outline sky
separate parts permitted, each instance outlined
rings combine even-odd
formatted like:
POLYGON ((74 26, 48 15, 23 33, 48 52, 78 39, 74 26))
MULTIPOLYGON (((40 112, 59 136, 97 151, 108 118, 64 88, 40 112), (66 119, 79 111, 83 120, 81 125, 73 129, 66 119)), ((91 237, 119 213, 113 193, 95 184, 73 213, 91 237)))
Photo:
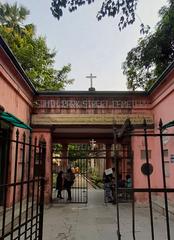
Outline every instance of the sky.
MULTIPOLYGON (((114 91, 127 90, 126 81, 126 76, 123 75, 122 68, 122 64, 125 60, 128 52, 134 47, 136 47, 139 38, 141 37, 140 32, 140 22, 138 18, 135 23, 124 30, 120 32, 117 26, 118 22, 118 18, 105 18, 98 22, 96 18, 97 11, 100 9, 101 3, 105 0, 96 0, 93 4, 80 7, 78 10, 72 13, 65 12, 63 18, 59 21, 52 16, 50 9, 51 0, 0 0, 2 2, 12 3, 16 2, 25 6, 31 11, 27 21, 29 23, 35 23, 38 34, 46 37, 47 44, 50 49, 55 49, 57 53, 55 60, 55 67, 60 68, 69 63, 71 64, 72 70, 68 77, 75 79, 73 85, 66 87, 66 90, 87 90, 90 86, 90 80, 86 77, 91 73, 98 77, 94 79, 93 84, 96 90, 103 91, 114 91)), ((158 15, 158 11, 162 6, 167 4, 167 0, 139 0, 136 13, 145 25, 150 25, 152 32, 156 24, 159 20, 158 15)))

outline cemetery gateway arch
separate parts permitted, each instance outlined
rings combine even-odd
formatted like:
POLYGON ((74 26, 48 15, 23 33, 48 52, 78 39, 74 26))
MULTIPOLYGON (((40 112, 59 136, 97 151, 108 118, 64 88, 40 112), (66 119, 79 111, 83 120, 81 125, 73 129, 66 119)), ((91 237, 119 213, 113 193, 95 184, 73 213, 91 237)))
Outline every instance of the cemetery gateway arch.
MULTIPOLYGON (((129 156, 132 162, 132 167, 131 171, 133 183, 131 191, 133 198, 133 202, 142 202, 147 201, 151 204, 153 199, 165 197, 165 213, 168 217, 167 198, 174 203, 174 190, 173 186, 174 180, 174 113, 173 109, 174 103, 174 62, 167 68, 148 92, 141 91, 98 91, 91 87, 88 91, 52 91, 37 92, 18 62, 2 38, 0 36, 0 192, 0 204, 4 210, 3 219, 5 219, 7 208, 12 206, 13 211, 16 202, 20 204, 21 211, 24 198, 29 207, 29 200, 32 199, 32 203, 37 205, 36 209, 41 209, 37 213, 42 221, 43 216, 43 198, 47 204, 52 200, 52 151, 54 143, 62 143, 62 162, 66 167, 67 162, 63 161, 67 155, 67 147, 69 143, 88 144, 91 139, 95 140, 97 144, 102 144, 105 148, 106 168, 112 167, 113 162, 111 152, 112 147, 118 144, 129 147, 131 151, 129 156), (35 195, 37 191, 37 201, 34 201, 35 195), (131 129, 129 128, 128 119, 131 123, 131 129), (35 190, 29 191, 32 186, 35 190), (41 168, 37 167, 42 164, 41 168)), ((3 237, 5 233, 5 224, 1 233, 3 237)), ((117 151, 119 158, 122 153, 117 151)), ((41 220, 38 224, 43 225, 41 220)))
MULTIPOLYGON (((113 131, 113 123, 119 136, 124 135, 125 129, 125 123, 128 118, 133 126, 131 133, 134 134, 129 140, 124 137, 116 140, 121 144, 127 144, 131 145, 133 155, 133 175, 134 187, 147 187, 147 176, 143 175, 141 171, 142 164, 146 162, 147 154, 144 154, 148 147, 148 159, 153 166, 154 171, 151 176, 152 182, 152 186, 157 187, 159 182, 157 179, 161 179, 162 169, 161 165, 157 163, 156 156, 160 155, 159 142, 155 137, 148 136, 148 146, 146 146, 144 136, 135 136, 137 134, 141 135, 144 131, 143 123, 145 118, 147 126, 147 133, 152 134, 159 133, 159 122, 161 117, 163 124, 173 121, 174 117, 173 107, 174 101, 174 62, 170 65, 148 92, 128 91, 97 91, 92 87, 86 91, 60 91, 50 92, 52 91, 37 92, 6 44, 0 37, 1 49, 1 59, 0 104, 3 108, 5 112, 12 114, 24 123, 32 128, 32 138, 44 139, 46 143, 46 155, 44 167, 45 177, 45 198, 46 202, 51 202, 52 176, 52 147, 53 143, 61 143, 63 147, 63 154, 67 157, 67 145, 71 143, 88 143, 93 139, 99 144, 105 145, 106 150, 106 167, 110 167, 112 163, 109 152, 114 140, 113 131)), ((167 137, 163 147, 168 156, 165 162, 165 167, 168 174, 167 181, 169 187, 172 187, 173 175, 169 173, 173 167, 171 159, 173 155, 172 146, 172 137, 167 137)), ((14 138, 16 129, 14 122, 9 125, 11 133, 11 137, 14 138)), ((7 128, 8 123, 1 118, 1 129, 7 128)), ((166 129, 167 133, 172 134, 173 127, 166 129)), ((9 168, 13 168, 13 164, 9 164, 9 168)), ((23 132, 20 127, 18 132, 23 132)), ((162 179, 159 184, 162 185, 162 179)))
MULTIPOLYGON (((85 91, 59 91, 55 92, 47 91, 37 93, 34 98, 31 125, 33 129, 33 136, 42 135, 47 143, 47 151, 45 173, 46 178, 45 195, 46 202, 50 202, 52 198, 52 145, 59 142, 62 146, 62 160, 67 158, 67 145, 73 143, 83 144, 88 144, 90 140, 94 139, 97 144, 104 144, 106 152, 105 155, 106 161, 105 168, 113 167, 113 161, 111 153, 114 144, 131 146, 131 150, 130 156, 132 163, 131 175, 133 180, 133 186, 136 188, 156 187, 163 186, 163 180, 159 183, 157 179, 161 179, 160 175, 164 174, 163 167, 169 176, 167 181, 172 188, 172 180, 173 176, 168 174, 172 166, 169 160, 171 143, 172 143, 172 135, 169 142, 167 135, 163 146, 160 146, 159 141, 153 134, 159 134, 159 122, 161 118, 165 124, 173 120, 172 112, 169 110, 172 106, 173 98, 173 76, 173 65, 171 65, 161 77, 155 85, 151 88, 149 92, 117 91, 97 91, 92 87, 85 91), (161 147, 165 150, 168 155, 168 159, 162 166, 156 161, 156 156, 161 156, 162 151, 161 147), (132 127, 131 132, 132 136, 129 138, 124 136, 126 131, 126 123, 129 118, 132 127), (143 173, 144 163, 154 170, 149 174, 143 173), (116 131, 117 139, 115 143, 114 142, 113 126, 116 131), (146 175, 150 176, 151 183, 148 185, 149 180, 146 175), (149 134, 147 137, 142 134, 149 134), (146 125, 144 127, 144 119, 146 125)), ((143 201, 148 198, 143 192, 135 194, 135 201, 143 201)), ((166 129, 167 133, 172 133, 172 128, 166 129)), ((67 159, 63 166, 69 165, 67 159)), ((124 166, 123 172, 126 172, 126 166, 124 166)), ((161 134, 163 133, 163 129, 161 129, 161 134)))
MULTIPOLYGON (((151 110, 151 101, 149 96, 143 92, 127 92, 97 91, 96 90, 88 91, 70 91, 48 92, 42 92, 38 93, 34 100, 34 105, 31 123, 34 135, 41 134, 47 142, 47 154, 46 169, 45 167, 47 181, 46 188, 46 197, 47 201, 50 201, 52 188, 51 177, 52 172, 51 168, 52 144, 57 143, 62 144, 62 166, 64 167, 68 166, 67 151, 67 146, 72 143, 85 144, 89 144, 90 140, 94 139, 97 144, 104 144, 106 152, 105 154, 106 160, 105 168, 110 168, 114 166, 111 154, 114 142, 113 125, 117 130, 117 135, 123 134, 126 120, 129 119, 135 131, 141 131, 145 118, 149 129, 153 130, 154 124, 154 116, 151 110)), ((116 142, 122 145, 133 145, 135 141, 124 137, 116 142)), ((134 161, 140 161, 138 156, 134 155, 134 161)), ((123 172, 127 170, 124 168, 123 172)))

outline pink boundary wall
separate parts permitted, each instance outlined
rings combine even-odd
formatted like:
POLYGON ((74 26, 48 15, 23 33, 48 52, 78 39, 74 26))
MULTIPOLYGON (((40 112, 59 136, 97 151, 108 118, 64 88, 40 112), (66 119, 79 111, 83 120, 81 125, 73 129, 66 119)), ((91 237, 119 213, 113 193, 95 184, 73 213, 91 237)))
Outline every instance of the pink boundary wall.
MULTIPOLYGON (((154 129, 151 133, 159 133, 159 122, 161 118, 164 124, 173 120, 174 120, 174 113, 173 109, 174 105, 174 69, 172 69, 169 74, 168 74, 160 85, 152 92, 150 96, 151 102, 151 110, 154 116, 154 129)), ((162 167, 161 161, 160 144, 159 138, 149 137, 148 140, 148 147, 151 151, 151 155, 150 162, 153 166, 153 172, 151 176, 151 187, 158 188, 163 188, 162 167)), ((134 179, 134 188, 147 188, 147 177, 141 173, 141 165, 146 161, 141 159, 141 150, 145 150, 144 141, 142 137, 132 137, 132 146, 134 157, 134 167, 133 171, 134 179)), ((165 165, 167 165, 166 170, 169 174, 166 178, 167 187, 172 188, 174 187, 174 163, 171 163, 170 156, 171 158, 171 154, 174 154, 174 137, 169 137, 165 145, 164 143, 164 150, 168 150, 168 157, 165 157, 165 165)), ((139 202, 145 202, 148 196, 149 195, 141 193, 137 193, 135 199, 139 202)), ((174 194, 169 192, 168 196, 171 201, 174 201, 174 194)), ((167 129, 167 133, 174 133, 174 127, 167 129)))
MULTIPOLYGON (((174 110, 173 112, 174 106, 174 68, 166 77, 165 81, 157 88, 153 91, 153 93, 151 97, 152 101, 152 110, 154 114, 155 127, 154 131, 158 133, 158 123, 161 117, 163 124, 165 124, 173 120, 174 120, 174 110)), ((174 155, 174 137, 168 137, 168 138, 165 145, 164 143, 164 150, 168 150, 168 157, 165 157, 165 161, 168 166, 166 167, 166 171, 168 171, 169 175, 166 179, 167 187, 172 188, 174 187, 174 163, 172 163, 170 158, 173 153, 174 155)), ((161 176, 162 170, 161 163, 161 159, 157 159, 159 147, 159 141, 154 141, 154 149, 152 155, 152 157, 154 160, 155 165, 156 169, 155 181, 157 187, 163 187, 163 184, 161 176)), ((167 133, 174 133, 174 127, 172 127, 167 129, 167 133)), ((174 201, 174 194, 172 193, 168 194, 170 200, 174 201)))
MULTIPOLYGON (((33 95, 33 94, 30 88, 25 84, 24 80, 14 65, 9 57, 1 47, 0 50, 0 101, 0 105, 4 107, 6 112, 8 112, 14 114, 14 115, 25 123, 29 125, 30 123, 30 117, 32 109, 33 95)), ((15 159, 15 154, 13 146, 10 151, 10 153, 9 160, 10 158, 9 167, 9 172, 8 181, 11 182, 14 177, 14 171, 10 171, 15 168, 14 167, 15 159)), ((12 201, 12 192, 11 189, 8 193, 7 198, 7 205, 11 205, 12 201)), ((17 128, 13 127, 11 127, 12 133, 11 139, 15 139, 16 132, 17 128)), ((20 140, 22 140, 22 135, 24 131, 24 129, 19 129, 20 133, 20 140)), ((30 135, 28 130, 25 130, 26 136, 30 135)), ((20 162, 19 164, 18 162, 18 168, 19 166, 20 162)))

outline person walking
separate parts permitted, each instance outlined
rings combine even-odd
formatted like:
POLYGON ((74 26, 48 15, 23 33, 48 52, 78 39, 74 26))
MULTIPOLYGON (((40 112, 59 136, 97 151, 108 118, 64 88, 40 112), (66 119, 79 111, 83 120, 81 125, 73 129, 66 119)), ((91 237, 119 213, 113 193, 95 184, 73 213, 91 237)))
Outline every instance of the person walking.
POLYGON ((130 175, 128 173, 126 176, 126 186, 127 188, 131 188, 132 186, 132 180, 130 175))
POLYGON ((110 174, 106 175, 105 171, 103 174, 103 179, 105 194, 105 202, 113 202, 112 189, 112 174, 110 174))
MULTIPOLYGON (((126 188, 130 189, 132 186, 132 180, 130 175, 128 173, 126 176, 126 188)), ((130 200, 131 198, 131 192, 129 191, 127 191, 126 198, 130 200)))
POLYGON ((58 190, 57 197, 58 198, 63 199, 62 195, 61 194, 61 193, 63 189, 64 182, 63 175, 63 171, 60 171, 58 174, 56 181, 56 189, 58 190))
POLYGON ((67 201, 71 201, 72 200, 71 193, 71 188, 74 183, 75 177, 75 175, 72 171, 70 167, 67 171, 66 175, 65 176, 64 187, 67 191, 68 195, 67 201))

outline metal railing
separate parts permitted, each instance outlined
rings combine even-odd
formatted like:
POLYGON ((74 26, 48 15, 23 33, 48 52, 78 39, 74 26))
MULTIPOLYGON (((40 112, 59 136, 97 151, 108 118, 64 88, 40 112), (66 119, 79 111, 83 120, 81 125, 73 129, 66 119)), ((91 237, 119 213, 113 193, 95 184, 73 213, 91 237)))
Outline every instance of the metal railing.
MULTIPOLYGON (((121 214, 120 216, 121 206, 118 198, 120 191, 126 191, 130 194, 131 198, 131 202, 132 214, 131 218, 132 224, 132 239, 137 240, 137 230, 136 225, 138 225, 136 221, 136 201, 139 197, 139 193, 140 195, 145 197, 143 204, 145 204, 149 212, 149 217, 150 233, 149 233, 152 240, 159 239, 156 237, 155 226, 155 219, 154 215, 156 210, 154 208, 154 203, 153 198, 157 197, 161 199, 163 203, 163 209, 165 221, 165 239, 169 240, 172 239, 171 234, 171 221, 169 211, 169 204, 171 200, 174 204, 174 195, 169 195, 174 193, 174 183, 172 186, 171 182, 167 187, 167 177, 169 180, 169 176, 167 174, 166 163, 169 164, 171 155, 167 156, 168 161, 166 161, 165 152, 166 149, 172 153, 171 144, 169 146, 163 143, 165 137, 171 138, 171 143, 174 139, 174 133, 164 133, 162 121, 160 120, 158 128, 155 133, 151 129, 149 130, 145 119, 141 130, 132 132, 128 130, 124 132, 123 136, 119 139, 117 133, 117 131, 114 126, 114 145, 116 146, 118 142, 120 142, 124 139, 129 139, 130 146, 129 150, 129 154, 133 170, 132 181, 132 185, 129 189, 121 188, 116 187, 116 197, 117 207, 116 205, 117 213, 117 236, 118 240, 122 240, 121 221, 121 214), (144 158, 139 160, 135 162, 139 164, 139 172, 138 176, 141 177, 142 174, 145 180, 140 184, 135 181, 134 169, 135 161, 135 152, 138 151, 138 145, 141 141, 142 146, 144 155, 140 156, 144 158), (154 157, 153 151, 156 151, 157 155, 154 157), (133 141, 137 143, 131 146, 133 141)), ((116 169, 118 169, 117 151, 115 146, 115 163, 116 169)), ((116 182, 118 182, 118 171, 116 174, 116 182)))
POLYGON ((19 239, 42 240, 43 218, 44 194, 44 170, 43 172, 45 162, 46 146, 44 142, 38 142, 37 139, 32 140, 31 136, 27 136, 25 132, 21 137, 17 129, 15 139, 10 139, 10 134, 8 135, 3 134, 3 130, 1 130, 0 137, 0 163, 4 170, 0 173, 0 190, 1 194, 0 205, 0 239, 4 240, 8 239, 12 240, 19 239))

